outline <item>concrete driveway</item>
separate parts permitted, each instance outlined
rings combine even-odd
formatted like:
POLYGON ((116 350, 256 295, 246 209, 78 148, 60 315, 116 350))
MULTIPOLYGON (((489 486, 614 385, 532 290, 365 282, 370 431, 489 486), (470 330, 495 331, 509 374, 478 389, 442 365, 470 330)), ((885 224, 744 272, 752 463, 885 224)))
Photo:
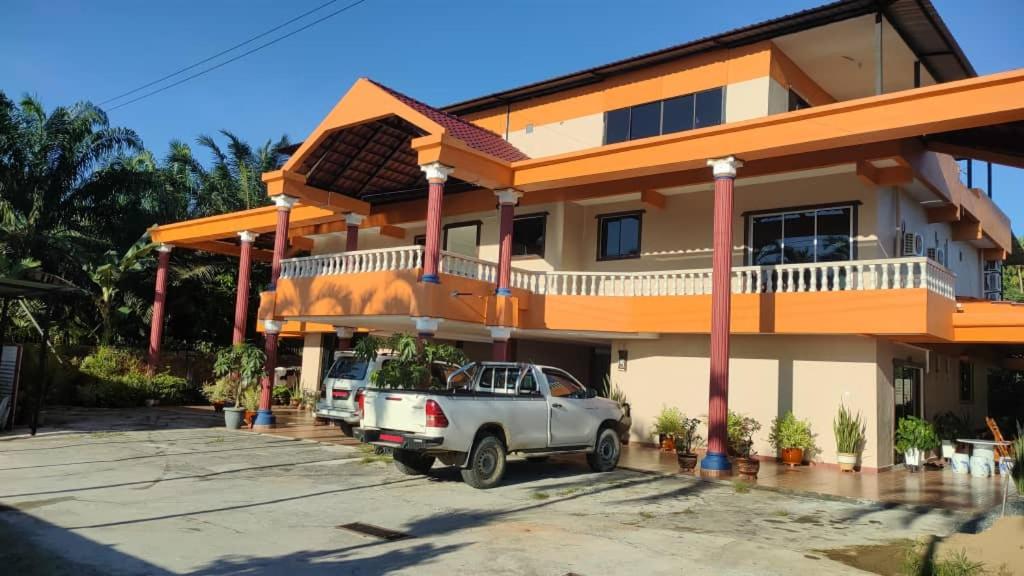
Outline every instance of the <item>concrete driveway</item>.
POLYGON ((545 575, 660 574, 845 574, 859 571, 828 559, 826 552, 950 532, 966 517, 946 510, 894 508, 798 497, 721 484, 620 471, 595 475, 578 458, 540 464, 515 461, 503 486, 484 492, 464 486, 456 471, 436 467, 429 477, 408 477, 359 449, 222 429, 212 419, 153 409, 128 412, 79 412, 66 420, 62 430, 31 438, 0 438, 0 522, 10 534, 20 535, 76 566, 74 573, 129 574, 541 574, 545 575), (340 527, 360 522, 408 537, 392 540, 340 527))

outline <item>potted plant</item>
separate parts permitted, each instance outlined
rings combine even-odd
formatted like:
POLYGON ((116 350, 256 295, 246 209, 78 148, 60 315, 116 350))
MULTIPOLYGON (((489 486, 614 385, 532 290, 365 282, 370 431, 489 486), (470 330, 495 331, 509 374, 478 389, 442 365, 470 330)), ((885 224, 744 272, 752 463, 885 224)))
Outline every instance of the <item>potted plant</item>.
POLYGON ((798 420, 792 412, 788 411, 782 418, 774 418, 769 440, 773 447, 781 453, 783 463, 793 467, 802 464, 805 452, 814 449, 814 442, 809 423, 805 420, 798 420))
MULTIPOLYGON (((218 379, 217 384, 223 386, 222 398, 229 398, 233 400, 233 406, 224 409, 225 423, 228 428, 238 428, 245 408, 243 402, 243 395, 251 390, 255 393, 265 372, 264 366, 266 357, 263 351, 254 345, 247 343, 241 343, 218 351, 213 370, 218 379)), ((258 406, 258 395, 254 397, 258 406)))
POLYGON ((913 472, 917 471, 921 464, 925 453, 938 447, 940 442, 932 424, 925 420, 912 416, 907 416, 899 420, 896 433, 896 450, 904 454, 906 466, 913 472))
POLYGON ((223 379, 218 379, 214 382, 202 385, 202 393, 214 408, 214 412, 222 412, 224 407, 230 396, 229 387, 230 383, 223 379))
POLYGON ((728 413, 727 422, 728 450, 734 458, 734 464, 736 468, 736 472, 741 479, 748 480, 755 480, 759 472, 760 463, 753 448, 753 435, 761 429, 761 424, 751 417, 741 415, 730 410, 728 413))
POLYGON ((1009 450, 1013 461, 1010 473, 1016 487, 1019 496, 1024 497, 1024 427, 1018 421, 1017 428, 1017 438, 1010 443, 1009 450))
POLYGON ((657 434, 659 445, 663 451, 670 452, 675 451, 675 436, 682 431, 684 416, 678 408, 672 407, 663 407, 654 423, 652 434, 657 434))
POLYGON ((291 399, 291 389, 285 385, 277 385, 273 387, 272 394, 273 399, 276 405, 285 406, 289 404, 291 399))
POLYGON ((854 416, 844 405, 841 405, 833 424, 834 433, 837 447, 837 461, 841 471, 853 471, 857 461, 859 452, 865 437, 865 430, 859 410, 854 416))
POLYGON ((700 423, 699 418, 688 418, 683 416, 680 429, 675 440, 675 447, 680 468, 685 472, 691 472, 696 468, 698 457, 695 451, 699 444, 702 438, 696 431, 700 423))
POLYGON ((970 428, 969 419, 966 415, 962 416, 958 416, 950 410, 942 414, 937 414, 934 419, 934 428, 940 440, 941 446, 941 457, 946 460, 951 461, 957 451, 957 446, 956 439, 970 437, 970 428))

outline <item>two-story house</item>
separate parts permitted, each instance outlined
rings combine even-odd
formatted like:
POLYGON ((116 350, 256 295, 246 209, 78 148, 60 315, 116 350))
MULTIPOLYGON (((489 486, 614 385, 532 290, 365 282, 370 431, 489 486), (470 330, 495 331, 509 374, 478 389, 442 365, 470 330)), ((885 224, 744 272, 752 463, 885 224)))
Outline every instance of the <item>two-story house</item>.
MULTIPOLYGON (((706 421, 710 470, 724 463, 725 408, 752 416, 765 425, 755 447, 766 455, 768 423, 789 410, 811 422, 824 464, 837 459, 831 423, 841 404, 861 413, 868 429, 861 467, 870 471, 894 465, 893 430, 900 416, 966 412, 978 423, 987 414, 987 374, 1009 363, 1006 346, 1024 343, 1024 308, 1000 302, 1000 267, 1014 249, 1009 220, 993 201, 989 162, 1024 167, 1024 70, 979 77, 928 0, 847 0, 564 76, 437 108, 367 79, 358 79, 279 171, 263 175, 275 206, 155 227, 151 237, 167 246, 160 259, 165 267, 171 246, 239 255, 243 289, 252 257, 272 261, 274 285, 264 293, 258 315, 272 360, 279 336, 304 337, 303 378, 314 389, 334 346, 358 333, 407 331, 458 343, 470 357, 526 360, 563 367, 594 388, 607 379, 624 391, 632 407, 634 440, 651 443, 651 423, 663 406, 675 406, 706 421)), ((160 317, 155 314, 151 356, 159 355, 160 317)), ((244 334, 246 302, 241 288, 236 320, 244 334)), ((272 425, 268 394, 258 423, 272 425)))

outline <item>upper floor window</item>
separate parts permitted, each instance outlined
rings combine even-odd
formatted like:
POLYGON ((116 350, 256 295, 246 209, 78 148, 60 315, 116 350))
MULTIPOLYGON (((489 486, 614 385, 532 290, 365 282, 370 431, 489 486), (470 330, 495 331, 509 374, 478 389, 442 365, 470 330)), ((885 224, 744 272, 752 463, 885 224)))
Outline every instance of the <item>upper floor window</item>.
POLYGON ((478 249, 480 238, 480 222, 469 222, 449 224, 444 227, 444 238, 443 240, 444 250, 473 258, 477 257, 478 249))
POLYGON ((721 124, 724 120, 724 90, 720 87, 709 90, 606 112, 604 143, 609 144, 721 124))
POLYGON ((766 265, 800 263, 851 260, 853 252, 852 248, 856 222, 856 204, 847 205, 815 207, 749 214, 747 232, 751 265, 766 265))
POLYGON ((794 90, 790 89, 788 95, 788 111, 793 111, 812 107, 809 103, 794 90))
POLYGON ((512 238, 512 256, 520 256, 533 255, 543 257, 545 253, 546 213, 517 216, 514 220, 512 238))
POLYGON ((599 216, 598 260, 610 260, 634 258, 640 258, 642 213, 638 212, 614 214, 599 216))

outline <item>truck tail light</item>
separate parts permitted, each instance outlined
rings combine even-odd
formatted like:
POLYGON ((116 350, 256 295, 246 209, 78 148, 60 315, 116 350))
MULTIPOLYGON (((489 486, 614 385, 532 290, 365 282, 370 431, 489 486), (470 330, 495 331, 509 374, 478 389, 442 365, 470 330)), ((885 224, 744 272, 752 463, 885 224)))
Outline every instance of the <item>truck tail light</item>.
POLYGON ((359 415, 361 419, 364 413, 365 399, 365 392, 363 389, 359 389, 356 395, 356 400, 358 405, 359 415))
POLYGON ((443 428, 448 427, 449 422, 440 405, 435 400, 427 400, 425 407, 426 419, 426 427, 431 428, 443 428))

